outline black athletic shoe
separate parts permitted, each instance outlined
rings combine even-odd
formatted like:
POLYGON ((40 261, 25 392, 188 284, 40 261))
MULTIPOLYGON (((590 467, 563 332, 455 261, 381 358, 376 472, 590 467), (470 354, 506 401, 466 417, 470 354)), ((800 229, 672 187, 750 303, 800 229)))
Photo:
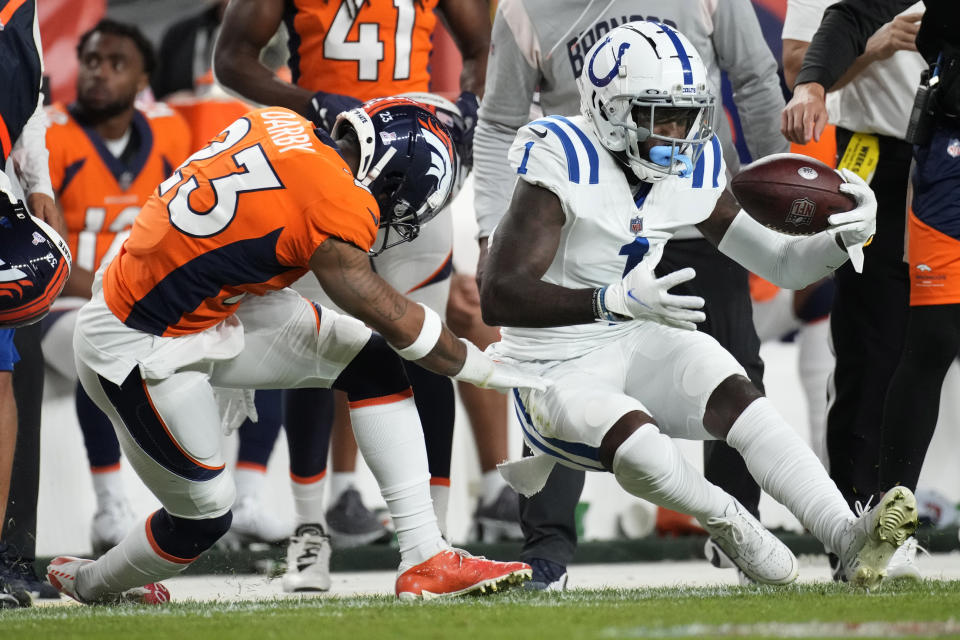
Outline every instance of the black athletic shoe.
POLYGON ((532 567, 532 578, 523 584, 523 589, 538 591, 546 590, 555 591, 561 591, 566 589, 568 578, 566 567, 559 563, 540 558, 533 558, 525 560, 532 567))
POLYGON ((60 599, 60 592, 46 581, 40 579, 35 572, 32 562, 12 556, 6 547, 0 551, 0 582, 5 583, 13 592, 22 591, 35 598, 50 599, 60 599))

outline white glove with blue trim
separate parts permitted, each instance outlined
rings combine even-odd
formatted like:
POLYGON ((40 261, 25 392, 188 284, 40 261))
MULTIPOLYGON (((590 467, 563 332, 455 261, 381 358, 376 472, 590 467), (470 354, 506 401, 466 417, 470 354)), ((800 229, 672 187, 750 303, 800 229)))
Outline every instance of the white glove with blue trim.
POLYGON ((696 274, 694 269, 689 267, 672 272, 660 278, 656 277, 651 267, 641 261, 620 281, 607 286, 600 290, 599 297, 602 307, 597 315, 600 321, 620 322, 631 319, 642 319, 651 320, 667 325, 689 330, 696 330, 696 323, 705 321, 705 314, 701 310, 705 303, 704 298, 697 296, 677 295, 669 293, 669 289, 693 279, 696 274))

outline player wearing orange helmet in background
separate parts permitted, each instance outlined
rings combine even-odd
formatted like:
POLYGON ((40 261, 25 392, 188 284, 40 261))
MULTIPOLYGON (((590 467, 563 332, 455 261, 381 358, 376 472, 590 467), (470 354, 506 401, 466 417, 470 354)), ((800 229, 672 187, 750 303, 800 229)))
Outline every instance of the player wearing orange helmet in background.
MULTIPOLYGON (((155 189, 189 153, 189 130, 184 120, 161 102, 141 111, 133 106, 138 93, 145 88, 156 61, 150 44, 137 28, 105 19, 81 36, 78 45, 77 102, 68 106, 56 105, 47 110, 50 123, 46 136, 51 180, 66 222, 68 244, 74 256, 74 267, 64 293, 43 325, 42 347, 47 365, 68 380, 77 382, 72 343, 78 308, 90 298, 94 272, 117 253, 141 207, 155 189)), ((91 543, 97 555, 119 542, 133 521, 120 468, 120 448, 109 420, 92 402, 79 384, 75 384, 77 414, 90 464, 97 505, 91 527, 91 543)))
MULTIPOLYGON (((478 105, 477 96, 483 89, 489 40, 489 7, 480 0, 233 0, 225 13, 214 56, 214 70, 219 81, 249 100, 292 108, 329 131, 337 114, 370 97, 430 91, 429 57, 437 12, 446 21, 464 59, 452 133, 465 168, 472 165, 472 139, 478 105), (257 59, 260 51, 283 21, 288 29, 292 83, 281 82, 257 59)), ((357 496, 347 518, 326 517, 323 502, 326 449, 323 430, 316 428, 317 416, 332 412, 332 398, 313 391, 288 393, 284 423, 291 446, 291 471, 299 529, 288 550, 288 573, 284 578, 284 589, 329 589, 329 575, 324 553, 308 555, 314 562, 307 562, 303 544, 327 545, 326 533, 343 546, 381 536, 382 530, 361 504, 357 492, 341 491, 343 484, 335 473, 331 483, 331 501, 337 506, 339 497, 357 496), (368 515, 369 529, 345 529, 345 525, 359 520, 358 513, 368 515), (297 458, 312 450, 309 464, 298 464, 297 458)), ((452 217, 447 210, 413 243, 399 246, 375 258, 374 267, 392 286, 441 313, 445 312, 452 270, 452 217)), ((416 396, 428 446, 433 500, 443 529, 449 490, 450 460, 455 409, 453 388, 450 381, 415 366, 407 366, 416 396)))
POLYGON ((429 113, 409 100, 372 102, 341 116, 331 137, 288 109, 269 107, 248 113, 187 159, 149 198, 120 252, 95 281, 93 298, 80 311, 74 345, 82 384, 100 408, 110 416, 129 461, 163 506, 97 561, 56 557, 47 569, 52 584, 81 603, 100 603, 126 600, 157 605, 170 599, 166 588, 152 581, 178 574, 229 529, 235 489, 221 449, 221 422, 229 431, 248 415, 253 388, 335 387, 347 393, 357 441, 381 488, 397 528, 401 559, 395 590, 400 598, 480 592, 529 578, 527 564, 494 562, 451 549, 443 539, 431 507, 423 434, 401 358, 414 360, 442 374, 499 389, 544 384, 489 359, 472 344, 458 341, 434 312, 403 297, 372 270, 368 254, 380 229, 390 229, 408 241, 443 207, 451 192, 456 158, 448 133, 429 113), (331 298, 354 318, 312 302, 285 287, 311 270, 331 298))

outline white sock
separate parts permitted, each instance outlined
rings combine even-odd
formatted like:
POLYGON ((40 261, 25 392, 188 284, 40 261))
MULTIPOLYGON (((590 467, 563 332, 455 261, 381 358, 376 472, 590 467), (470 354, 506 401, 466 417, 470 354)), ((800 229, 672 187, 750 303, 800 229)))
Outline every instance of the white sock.
POLYGON ((401 555, 401 571, 420 563, 448 548, 438 527, 430 495, 428 463, 422 428, 413 398, 409 397, 387 404, 375 404, 357 407, 351 406, 350 415, 354 433, 361 453, 376 479, 396 529, 401 555))
POLYGON ((309 524, 320 524, 326 529, 325 511, 326 505, 324 494, 326 476, 322 473, 319 478, 300 478, 291 474, 291 485, 295 508, 296 525, 309 524))
POLYGON ((672 439, 660 432, 656 425, 648 424, 641 427, 627 438, 616 451, 613 463, 613 472, 618 482, 631 494, 672 510, 691 515, 704 522, 707 518, 722 516, 733 501, 731 496, 705 479, 683 456, 672 439))
POLYGON ((447 518, 450 492, 450 488, 448 484, 430 484, 430 494, 440 531, 445 539, 447 538, 447 518))
POLYGON ((95 471, 91 473, 92 481, 98 508, 103 508, 108 502, 126 501, 126 495, 119 465, 115 470, 101 471, 95 471))
POLYGON ((853 519, 853 515, 836 486, 811 450, 775 410, 769 399, 760 397, 747 407, 732 425, 726 441, 740 452, 751 474, 762 488, 784 505, 824 544, 829 552, 840 548, 840 537, 847 523, 853 519))
POLYGON ((330 504, 334 504, 346 490, 356 485, 356 471, 344 472, 332 471, 330 475, 330 504))
POLYGON ((122 541, 97 560, 80 568, 77 577, 77 592, 86 600, 96 600, 106 594, 115 594, 180 574, 191 562, 174 562, 158 555, 149 542, 146 533, 147 522, 142 521, 133 528, 122 541))
POLYGON ((825 468, 829 470, 829 460, 826 445, 827 392, 829 381, 835 366, 835 359, 830 346, 830 323, 826 319, 805 324, 797 334, 796 341, 798 348, 798 372, 807 402, 811 448, 825 468))
POLYGON ((480 501, 482 505, 488 505, 493 503, 499 496, 504 486, 506 486, 506 482, 500 474, 498 470, 494 469, 483 473, 482 478, 482 493, 480 501))
POLYGON ((233 472, 236 489, 236 494, 235 505, 245 500, 259 500, 266 478, 266 469, 254 468, 238 465, 233 472))

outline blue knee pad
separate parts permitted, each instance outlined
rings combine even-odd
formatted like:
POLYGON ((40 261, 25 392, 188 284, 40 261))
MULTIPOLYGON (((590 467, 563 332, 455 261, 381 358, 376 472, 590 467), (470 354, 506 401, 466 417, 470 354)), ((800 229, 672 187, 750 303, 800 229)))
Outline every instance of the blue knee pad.
POLYGON ((404 368, 404 361, 387 343, 381 335, 373 333, 367 343, 341 373, 333 384, 333 388, 347 392, 348 400, 352 402, 381 397, 403 392, 411 386, 404 368))
POLYGON ((149 523, 150 529, 157 546, 169 555, 186 560, 193 560, 209 548, 229 530, 232 520, 232 511, 228 511, 221 516, 207 519, 186 519, 170 515, 165 509, 161 508, 150 517, 149 523))

